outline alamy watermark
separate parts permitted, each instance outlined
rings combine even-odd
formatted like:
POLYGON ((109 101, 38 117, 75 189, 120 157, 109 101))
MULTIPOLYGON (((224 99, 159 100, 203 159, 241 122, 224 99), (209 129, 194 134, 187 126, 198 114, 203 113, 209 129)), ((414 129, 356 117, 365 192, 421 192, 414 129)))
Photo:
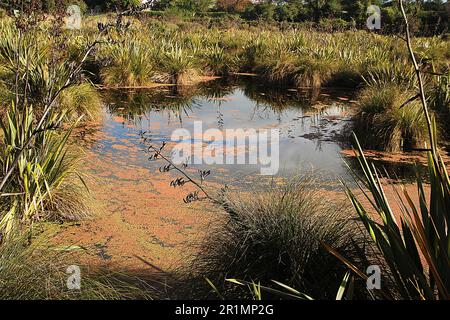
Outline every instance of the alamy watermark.
POLYGON ((375 5, 372 5, 368 7, 367 12, 369 16, 367 19, 367 28, 370 30, 380 30, 381 28, 381 8, 375 5))
POLYGON ((73 30, 77 30, 81 29, 82 25, 82 12, 79 6, 75 5, 69 5, 71 6, 67 7, 66 13, 67 15, 65 19, 65 25, 66 29, 73 30))
POLYGON ((193 164, 216 165, 232 165, 236 164, 247 165, 259 165, 261 175, 274 175, 278 173, 279 167, 279 143, 280 129, 229 129, 221 130, 213 128, 203 131, 203 125, 201 121, 194 121, 194 132, 181 128, 174 131, 171 137, 171 141, 176 143, 172 150, 172 160, 174 164, 179 165, 188 163, 193 164))
POLYGON ((66 269, 66 273, 70 275, 67 279, 66 284, 68 289, 71 290, 81 290, 81 271, 80 267, 75 265, 71 265, 66 269))
POLYGON ((366 275, 367 273, 368 277, 366 283, 368 291, 369 290, 380 290, 381 288, 381 270, 380 266, 376 265, 372 265, 367 268, 366 275))

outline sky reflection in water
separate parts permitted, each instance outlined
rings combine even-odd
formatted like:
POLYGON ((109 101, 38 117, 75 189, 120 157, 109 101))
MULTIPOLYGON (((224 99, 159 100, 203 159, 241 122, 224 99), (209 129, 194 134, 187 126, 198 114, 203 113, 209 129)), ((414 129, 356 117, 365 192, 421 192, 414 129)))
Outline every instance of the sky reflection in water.
MULTIPOLYGON (((242 83, 225 86, 220 85, 216 87, 208 85, 201 89, 187 88, 175 93, 171 88, 133 92, 112 91, 106 96, 107 106, 104 124, 101 129, 105 134, 92 146, 100 158, 104 154, 110 154, 131 166, 146 167, 153 171, 163 164, 148 162, 148 154, 142 151, 144 147, 139 136, 139 131, 146 131, 156 145, 169 140, 175 129, 184 128, 193 133, 194 121, 202 121, 204 130, 211 128, 226 129, 263 129, 278 128, 280 132, 280 169, 278 175, 284 178, 303 171, 317 170, 326 176, 336 178, 350 176, 340 153, 342 146, 338 137, 347 123, 352 105, 348 102, 349 98, 342 94, 323 93, 318 95, 316 99, 311 99, 309 93, 294 90, 274 91, 261 90, 258 85, 242 83)), ((260 165, 226 165, 199 165, 194 168, 211 169, 215 177, 230 177, 242 182, 245 178, 260 174, 260 165)))

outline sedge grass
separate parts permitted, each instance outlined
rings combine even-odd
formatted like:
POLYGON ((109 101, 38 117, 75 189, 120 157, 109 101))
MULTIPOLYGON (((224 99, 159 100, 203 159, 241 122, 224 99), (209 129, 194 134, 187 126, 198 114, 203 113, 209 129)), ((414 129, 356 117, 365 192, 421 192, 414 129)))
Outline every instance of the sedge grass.
MULTIPOLYGON (((207 278, 218 287, 220 293, 227 299, 248 298, 247 293, 226 282, 228 278, 266 284, 276 280, 320 299, 332 299, 339 287, 346 268, 341 265, 339 261, 330 255, 321 244, 321 241, 332 244, 347 253, 355 264, 362 265, 367 263, 363 247, 364 239, 348 216, 350 208, 345 200, 332 202, 324 197, 319 190, 314 189, 315 180, 310 177, 303 177, 291 181, 282 187, 272 187, 268 190, 256 192, 251 195, 227 195, 223 205, 230 217, 225 222, 220 221, 211 229, 190 269, 193 273, 192 278, 207 278)), ((207 294, 209 290, 205 282, 206 288, 193 288, 193 295, 207 294)), ((364 289, 358 288, 360 297, 364 297, 364 289)))

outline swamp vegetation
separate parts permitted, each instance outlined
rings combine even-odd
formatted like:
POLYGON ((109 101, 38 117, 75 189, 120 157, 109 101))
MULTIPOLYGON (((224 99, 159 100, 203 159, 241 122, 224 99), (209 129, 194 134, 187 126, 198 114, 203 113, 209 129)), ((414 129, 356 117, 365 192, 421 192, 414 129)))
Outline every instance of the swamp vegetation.
MULTIPOLYGON (((66 29, 63 17, 57 14, 44 16, 26 8, 13 14, 2 12, 0 23, 0 290, 2 299, 81 299, 193 298, 256 299, 266 298, 313 299, 449 299, 450 281, 450 182, 444 160, 449 136, 450 88, 450 42, 444 36, 412 37, 403 1, 397 1, 405 23, 402 34, 386 35, 360 30, 327 33, 298 27, 279 28, 265 24, 240 28, 206 27, 196 23, 166 21, 131 12, 86 16, 80 30, 66 29), (190 109, 198 107, 198 96, 206 101, 197 112, 223 128, 228 97, 252 100, 256 105, 253 112, 263 126, 281 125, 284 112, 296 114, 295 120, 323 115, 330 100, 321 99, 333 88, 346 93, 346 123, 334 131, 341 145, 354 147, 356 165, 349 165, 348 172, 355 175, 353 181, 342 179, 343 187, 328 186, 314 174, 265 182, 249 195, 248 189, 211 187, 207 192, 203 183, 210 171, 200 171, 199 183, 190 170, 165 162, 154 174, 175 170, 192 189, 184 202, 200 201, 199 194, 220 213, 190 259, 170 270, 163 271, 155 266, 145 275, 88 266, 82 291, 66 291, 66 266, 77 263, 77 255, 87 250, 73 243, 63 247, 52 244, 51 226, 96 219, 100 213, 83 168, 85 149, 78 132, 104 116, 119 117, 124 127, 139 128, 146 159, 166 159, 165 143, 172 118, 180 125, 189 125, 190 109), (410 188, 367 160, 362 149, 392 152, 420 152, 427 155, 426 178, 417 165, 416 186, 410 188), (143 128, 135 125, 140 121, 150 126, 154 113, 170 123, 156 133, 162 148, 147 145, 143 128), (374 291, 366 290, 366 268, 376 264, 383 269, 383 289, 374 291), (234 82, 245 76, 253 79, 237 90, 234 82), (392 187, 394 197, 389 197, 385 189, 392 187), (268 104, 270 116, 263 118, 268 104)), ((124 162, 137 163, 129 152, 124 162)), ((287 140, 284 150, 294 150, 287 140)), ((303 132, 302 139, 309 139, 312 135, 303 132)), ((311 119, 307 126, 318 127, 311 119)))

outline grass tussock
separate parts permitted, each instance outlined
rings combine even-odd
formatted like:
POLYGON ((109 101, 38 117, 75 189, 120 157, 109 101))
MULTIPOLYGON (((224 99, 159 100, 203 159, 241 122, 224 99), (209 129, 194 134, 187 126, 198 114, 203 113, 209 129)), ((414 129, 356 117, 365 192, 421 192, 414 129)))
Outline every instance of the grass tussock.
POLYGON ((185 49, 177 43, 169 44, 162 52, 158 59, 159 64, 163 73, 167 74, 169 78, 169 82, 173 84, 188 84, 195 81, 195 78, 197 78, 198 74, 194 64, 194 58, 189 51, 185 49))
MULTIPOLYGON (((246 297, 247 291, 238 289, 233 285, 226 284, 225 279, 229 278, 246 280, 268 285, 273 279, 319 299, 334 299, 331 295, 335 294, 347 269, 320 244, 324 242, 340 250, 356 264, 360 266, 366 264, 363 246, 364 240, 353 221, 349 220, 350 208, 347 201, 331 201, 315 188, 315 180, 306 176, 290 182, 282 187, 272 187, 266 192, 260 191, 251 195, 246 194, 225 196, 225 207, 230 216, 225 223, 219 223, 211 230, 190 269, 196 274, 192 277, 206 277, 212 281, 224 297, 233 299, 246 297)), ((358 288, 360 296, 364 296, 363 289, 358 288)))
POLYGON ((43 237, 34 240, 30 246, 27 234, 15 236, 9 241, 0 246, 0 300, 108 300, 131 299, 152 299, 152 295, 158 293, 154 288, 136 277, 108 271, 94 270, 80 266, 81 286, 80 290, 74 289, 68 289, 67 281, 72 272, 67 272, 69 266, 76 265, 77 256, 76 249, 73 245, 71 250, 61 247, 52 247, 48 244, 51 240, 43 237))
POLYGON ((437 85, 431 89, 429 94, 430 100, 430 105, 436 112, 441 113, 447 116, 450 115, 450 70, 448 72, 441 75, 437 78, 437 85))
POLYGON ((354 130, 361 139, 362 145, 367 148, 377 149, 389 151, 396 151, 407 150, 413 148, 424 148, 427 137, 426 119, 419 101, 415 100, 405 105, 405 104, 411 97, 415 96, 415 92, 395 85, 387 85, 383 86, 375 86, 364 89, 361 93, 359 99, 360 108, 359 113, 356 117, 354 130))
POLYGON ((101 77, 104 84, 108 86, 144 86, 151 83, 155 72, 153 58, 148 47, 141 43, 133 41, 125 41, 122 43, 110 46, 106 54, 109 62, 101 71, 101 77))
POLYGON ((90 120, 96 119, 99 115, 102 107, 102 99, 100 95, 97 91, 91 84, 86 82, 75 86, 70 87, 61 93, 59 100, 59 108, 67 112, 68 118, 75 119, 81 116, 85 119, 90 120))

